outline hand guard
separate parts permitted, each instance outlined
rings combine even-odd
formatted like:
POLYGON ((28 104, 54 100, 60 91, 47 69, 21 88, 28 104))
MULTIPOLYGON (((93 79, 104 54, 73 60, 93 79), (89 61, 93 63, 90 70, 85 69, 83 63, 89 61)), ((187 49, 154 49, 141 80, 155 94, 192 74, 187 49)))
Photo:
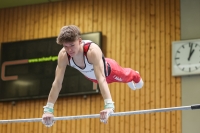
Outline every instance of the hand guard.
POLYGON ((105 99, 104 102, 105 103, 104 110, 103 109, 100 113, 100 121, 106 124, 110 115, 110 114, 114 112, 114 107, 115 109, 114 105, 114 101, 113 103, 112 99, 105 99))
POLYGON ((44 109, 44 113, 42 117, 42 122, 46 127, 50 127, 55 123, 54 118, 53 112, 54 112, 53 108, 54 104, 52 103, 47 103, 47 105, 43 107, 44 109))

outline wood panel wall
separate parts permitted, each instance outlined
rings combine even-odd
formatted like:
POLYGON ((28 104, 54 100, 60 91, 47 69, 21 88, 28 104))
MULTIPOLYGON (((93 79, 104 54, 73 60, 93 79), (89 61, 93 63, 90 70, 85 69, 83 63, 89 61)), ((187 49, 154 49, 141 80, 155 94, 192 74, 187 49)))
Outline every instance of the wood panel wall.
MULTIPOLYGON (((103 51, 106 56, 114 59, 124 67, 130 67, 140 72, 145 84, 141 90, 134 91, 130 90, 126 84, 114 83, 109 85, 116 108, 116 112, 123 111, 137 110, 168 107, 181 106, 181 93, 180 78, 175 78, 171 76, 171 42, 180 39, 180 0, 68 0, 61 2, 52 2, 44 4, 26 6, 0 9, 0 42, 5 42, 43 38, 57 36, 61 27, 65 25, 72 24, 79 26, 82 32, 102 31, 103 35, 103 51)), ((137 133, 181 133, 181 111, 172 111, 174 112, 160 113, 144 114, 128 116, 115 117, 111 117, 108 124, 104 125, 97 119, 88 119, 64 121, 57 121, 53 127, 47 128, 41 123, 26 123, 0 124, 0 133, 54 133, 64 133, 68 132, 73 133, 137 133)), ((90 95, 85 99, 81 96, 64 97, 57 100, 55 107, 55 116, 66 116, 88 114, 96 114, 103 109, 103 100, 101 95, 90 95)), ((0 102, 0 119, 10 119, 37 118, 42 116, 43 111, 43 107, 46 103, 47 99, 40 99, 36 100, 31 100, 17 101, 14 106, 9 102, 0 102)))

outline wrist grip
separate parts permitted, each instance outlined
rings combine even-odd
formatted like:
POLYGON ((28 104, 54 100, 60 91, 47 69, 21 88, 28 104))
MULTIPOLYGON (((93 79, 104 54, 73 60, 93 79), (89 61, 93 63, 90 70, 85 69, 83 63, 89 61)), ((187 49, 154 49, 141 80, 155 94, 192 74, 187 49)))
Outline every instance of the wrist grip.
POLYGON ((106 99, 104 100, 105 106, 104 104, 104 109, 111 108, 114 110, 115 106, 114 105, 114 101, 113 103, 112 99, 106 99))

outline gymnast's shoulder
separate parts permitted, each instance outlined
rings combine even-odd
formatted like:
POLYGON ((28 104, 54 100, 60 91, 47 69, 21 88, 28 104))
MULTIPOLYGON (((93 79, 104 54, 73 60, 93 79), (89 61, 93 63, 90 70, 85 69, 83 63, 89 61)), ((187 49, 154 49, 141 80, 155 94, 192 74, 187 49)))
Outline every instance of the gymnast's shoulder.
POLYGON ((68 58, 66 50, 63 48, 59 51, 58 56, 58 63, 62 63, 60 62, 65 63, 62 65, 68 65, 69 63, 68 62, 68 58))

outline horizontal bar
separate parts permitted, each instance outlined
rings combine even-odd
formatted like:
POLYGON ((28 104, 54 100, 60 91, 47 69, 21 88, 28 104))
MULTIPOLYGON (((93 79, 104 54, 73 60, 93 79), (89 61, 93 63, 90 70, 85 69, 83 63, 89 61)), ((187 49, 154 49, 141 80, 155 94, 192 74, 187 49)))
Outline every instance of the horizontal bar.
MULTIPOLYGON (((132 111, 122 112, 118 112, 110 114, 110 116, 121 116, 137 114, 145 114, 150 113, 165 112, 169 111, 186 110, 191 110, 200 109, 200 104, 196 104, 198 105, 186 106, 175 107, 167 108, 154 109, 144 110, 132 111)), ((99 118, 100 116, 100 114, 92 114, 90 115, 85 115, 71 116, 55 117, 54 118, 55 121, 60 120, 73 120, 77 119, 92 118, 99 118)), ((42 120, 42 118, 32 118, 28 119, 20 119, 4 120, 0 120, 0 124, 11 123, 29 122, 41 122, 42 120)))

